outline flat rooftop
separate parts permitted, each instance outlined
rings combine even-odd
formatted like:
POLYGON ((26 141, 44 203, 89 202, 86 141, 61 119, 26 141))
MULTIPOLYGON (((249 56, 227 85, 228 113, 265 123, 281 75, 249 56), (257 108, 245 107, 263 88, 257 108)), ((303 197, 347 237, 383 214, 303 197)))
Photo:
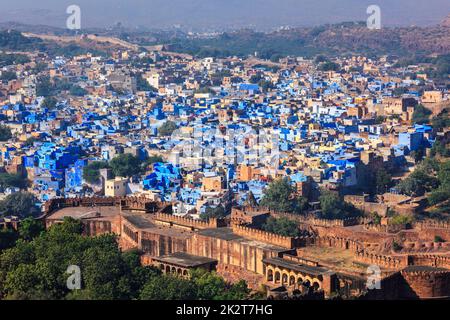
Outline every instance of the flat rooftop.
POLYGON ((121 216, 137 229, 141 231, 150 233, 155 234, 163 235, 186 239, 192 236, 194 232, 188 229, 176 227, 170 227, 165 225, 159 224, 154 222, 154 215, 150 214, 138 213, 125 213, 123 212, 121 216))
POLYGON ((76 207, 70 207, 62 208, 50 214, 46 219, 61 220, 67 217, 71 217, 75 219, 89 219, 87 218, 106 219, 104 218, 110 219, 120 214, 120 208, 115 206, 107 206, 87 207, 80 206, 76 207))
POLYGON ((193 255, 187 253, 181 252, 176 252, 174 253, 157 257, 152 257, 153 260, 162 262, 187 268, 191 268, 208 264, 217 263, 217 260, 205 257, 193 255))
POLYGON ((274 245, 260 241, 242 237, 242 236, 235 234, 230 227, 223 227, 219 228, 216 228, 199 230, 197 233, 204 236, 221 239, 223 240, 237 242, 250 246, 260 248, 265 250, 269 250, 277 252, 285 252, 290 250, 283 247, 274 245))

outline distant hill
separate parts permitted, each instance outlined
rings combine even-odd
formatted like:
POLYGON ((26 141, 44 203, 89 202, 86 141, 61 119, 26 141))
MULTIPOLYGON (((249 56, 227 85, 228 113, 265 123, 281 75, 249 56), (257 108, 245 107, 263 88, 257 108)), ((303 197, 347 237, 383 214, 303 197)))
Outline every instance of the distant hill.
POLYGON ((441 26, 448 27, 450 27, 450 14, 441 22, 441 26))
POLYGON ((221 34, 217 36, 205 38, 199 37, 179 37, 170 40, 158 39, 160 41, 169 41, 171 50, 202 56, 248 55, 257 52, 260 57, 268 59, 274 55, 312 56, 316 54, 336 55, 349 54, 386 55, 437 54, 450 54, 450 27, 442 26, 427 27, 385 28, 378 30, 369 30, 364 23, 355 23, 351 22, 310 28, 298 28, 268 33, 256 32, 249 30, 243 30, 221 34))

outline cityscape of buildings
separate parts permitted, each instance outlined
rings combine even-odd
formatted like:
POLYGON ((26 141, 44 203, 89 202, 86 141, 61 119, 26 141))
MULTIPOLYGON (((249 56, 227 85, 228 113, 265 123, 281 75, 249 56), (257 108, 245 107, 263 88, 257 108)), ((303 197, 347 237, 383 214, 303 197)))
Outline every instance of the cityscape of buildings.
POLYGON ((397 57, 370 58, 360 55, 308 58, 288 56, 272 61, 258 58, 257 54, 248 57, 202 58, 166 51, 116 48, 111 55, 81 54, 53 57, 41 52, 3 51, 1 62, 14 55, 14 63, 2 63, 0 71, 0 152, 1 164, 0 225, 6 228, 17 228, 28 215, 45 222, 47 229, 69 217, 82 221, 86 236, 116 233, 121 250, 140 249, 142 264, 187 279, 192 269, 201 268, 218 274, 232 284, 244 279, 249 289, 271 299, 330 299, 335 298, 392 299, 442 298, 450 296, 450 247, 448 153, 450 98, 447 85, 435 81, 429 76, 427 63, 400 65, 397 57), (36 211, 28 214, 11 209, 24 193, 35 202, 36 211))

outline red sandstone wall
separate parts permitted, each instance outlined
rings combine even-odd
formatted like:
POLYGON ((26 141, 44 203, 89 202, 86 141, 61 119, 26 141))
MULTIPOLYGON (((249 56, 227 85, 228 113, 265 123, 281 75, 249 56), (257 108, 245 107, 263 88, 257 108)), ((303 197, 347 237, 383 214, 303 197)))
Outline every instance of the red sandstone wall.
POLYGON ((422 299, 427 298, 447 297, 450 296, 450 272, 410 272, 402 271, 401 273, 406 282, 407 286, 403 290, 403 295, 407 298, 414 298, 415 296, 422 299))

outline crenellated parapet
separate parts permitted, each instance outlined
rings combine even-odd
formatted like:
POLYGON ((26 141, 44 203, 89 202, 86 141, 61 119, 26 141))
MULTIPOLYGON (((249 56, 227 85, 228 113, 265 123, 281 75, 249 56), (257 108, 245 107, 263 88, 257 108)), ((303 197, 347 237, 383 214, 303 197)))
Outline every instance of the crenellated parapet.
POLYGON ((392 269, 398 269, 408 266, 408 260, 407 256, 397 256, 399 257, 393 256, 380 254, 369 252, 366 250, 362 250, 355 253, 356 260, 369 264, 373 264, 387 268, 392 269))
POLYGON ((428 298, 448 298, 450 295, 450 270, 431 268, 431 269, 413 266, 400 271, 401 275, 407 284, 407 290, 405 290, 406 296, 408 298, 419 298, 423 299, 428 298))
POLYGON ((157 221, 168 224, 172 226, 186 227, 194 229, 205 229, 222 227, 226 226, 226 222, 222 219, 211 218, 205 221, 203 220, 196 219, 178 216, 170 214, 162 213, 156 213, 154 218, 156 222, 157 221))
POLYGON ((85 197, 63 198, 56 198, 46 201, 43 206, 44 210, 44 215, 48 215, 54 211, 67 207, 86 207, 109 206, 115 206, 123 208, 125 210, 136 210, 150 213, 162 210, 170 206, 170 203, 156 202, 142 196, 129 196, 127 197, 85 197))
POLYGON ((446 229, 450 230, 450 222, 444 221, 428 220, 424 220, 426 221, 421 221, 415 222, 413 226, 414 228, 419 230, 430 229, 438 228, 441 229, 446 229))
POLYGON ((243 237, 260 241, 268 243, 274 245, 290 249, 301 246, 302 241, 305 241, 306 239, 302 237, 289 237, 276 234, 270 232, 241 225, 233 224, 232 227, 233 233, 234 233, 243 237))

